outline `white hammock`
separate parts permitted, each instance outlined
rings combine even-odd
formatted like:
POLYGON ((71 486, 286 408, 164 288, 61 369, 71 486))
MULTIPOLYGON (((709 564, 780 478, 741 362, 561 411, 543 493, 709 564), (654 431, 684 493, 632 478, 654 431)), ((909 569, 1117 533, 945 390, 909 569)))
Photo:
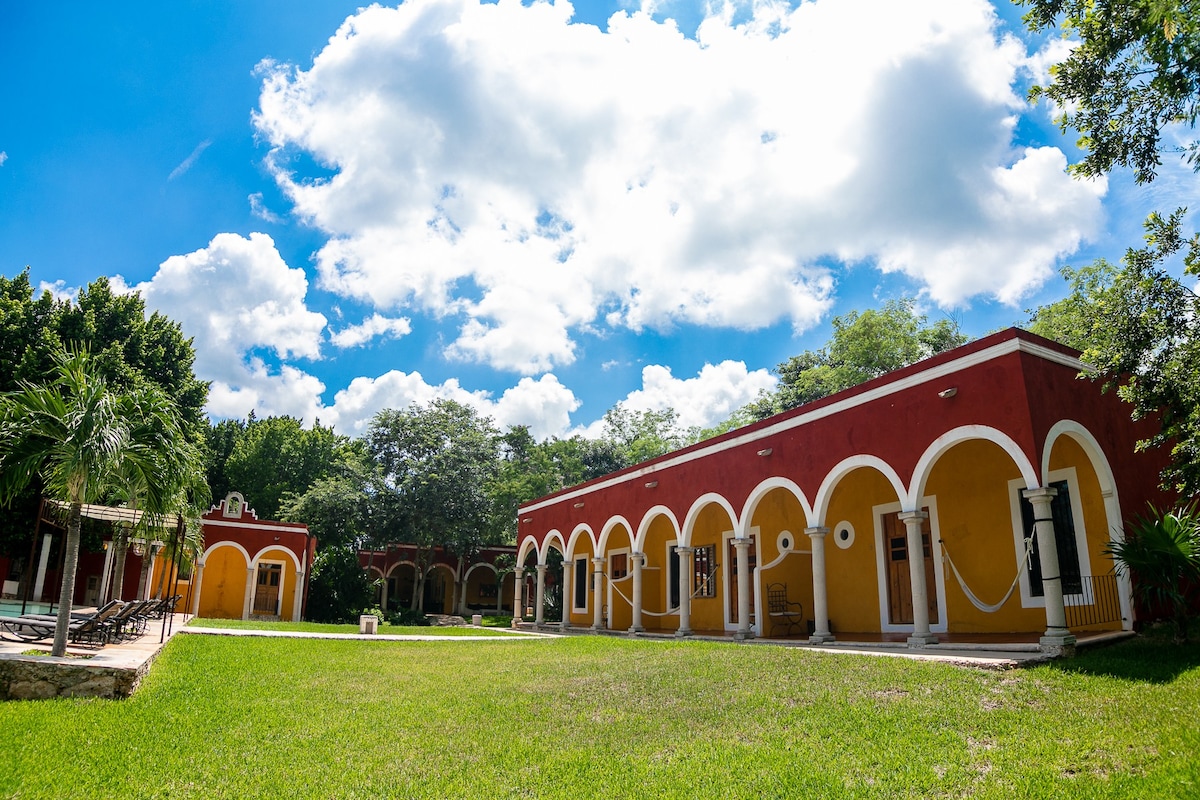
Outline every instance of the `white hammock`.
POLYGON ((1000 601, 994 604, 986 604, 975 595, 968 586, 952 559, 943 539, 941 541, 944 560, 948 562, 960 587, 970 602, 979 610, 985 613, 995 613, 1009 600, 1018 585, 1022 573, 1027 569, 1031 555, 1035 532, 1031 532, 1029 537, 1024 539, 1025 547, 1025 554, 1011 585, 1006 593, 1000 601))
MULTIPOLYGON (((679 606, 663 612, 654 612, 643 609, 641 613, 645 616, 660 617, 679 614, 679 606)), ((616 584, 625 578, 615 580, 609 579, 610 587, 633 608, 633 603, 631 599, 624 594, 616 584)), ((701 584, 701 588, 707 586, 715 574, 718 567, 714 566, 713 570, 709 574, 701 584)), ((700 590, 698 589, 689 596, 690 599, 694 599, 700 590)))

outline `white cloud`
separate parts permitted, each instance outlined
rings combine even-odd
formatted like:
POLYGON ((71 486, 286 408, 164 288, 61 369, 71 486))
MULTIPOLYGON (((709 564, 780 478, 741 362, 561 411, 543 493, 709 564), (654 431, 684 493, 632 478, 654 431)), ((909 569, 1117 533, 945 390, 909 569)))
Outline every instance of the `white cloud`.
POLYGON ((765 369, 749 371, 743 362, 726 360, 716 365, 706 364, 695 377, 683 379, 675 378, 669 366, 649 365, 642 369, 642 388, 631 392, 624 402, 626 409, 638 411, 674 409, 678 414, 679 424, 683 427, 710 427, 729 418, 732 413, 756 398, 760 392, 774 390, 778 380, 765 369))
POLYGON ((172 181, 189 171, 194 164, 205 150, 212 144, 211 140, 204 140, 198 144, 190 154, 177 166, 172 171, 168 176, 167 180, 172 181))
POLYGON ((527 425, 536 440, 565 433, 570 425, 569 416, 580 404, 572 392, 561 384, 554 375, 543 375, 540 379, 523 378, 517 385, 506 390, 498 400, 493 400, 488 392, 465 390, 454 378, 437 385, 428 384, 418 372, 406 373, 394 370, 375 378, 361 377, 354 379, 346 389, 336 393, 333 406, 320 410, 324 424, 334 424, 340 432, 357 436, 365 434, 373 415, 384 408, 405 408, 411 404, 424 405, 435 399, 451 399, 474 408, 481 414, 491 418, 502 431, 511 425, 527 425))
MULTIPOLYGON (((240 388, 262 382, 265 374, 260 360, 257 367, 248 357, 258 348, 272 350, 279 359, 319 359, 325 316, 308 310, 305 304, 308 283, 304 271, 287 266, 269 235, 258 233, 245 237, 234 234, 217 234, 207 246, 185 255, 173 255, 160 265, 154 277, 136 287, 150 308, 155 308, 177 321, 188 336, 196 338, 196 372, 204 378, 240 388)), ((302 385, 313 385, 297 378, 302 385)))
POLYGON ((266 207, 261 191, 249 195, 248 200, 251 208, 251 212, 254 216, 264 220, 273 224, 279 224, 283 222, 283 218, 266 207))
POLYGON ((1105 185, 1073 183, 1058 152, 1013 147, 1015 121, 1026 108, 1012 88, 1022 70, 1041 69, 1015 40, 999 36, 995 12, 984 0, 930 0, 908 3, 851 0, 755 4, 748 21, 735 25, 732 4, 717 9, 692 40, 641 12, 614 14, 606 31, 572 22, 568 2, 413 0, 394 9, 371 6, 347 20, 307 71, 267 62, 256 126, 273 148, 268 163, 299 215, 331 236, 316 258, 322 288, 385 309, 410 308, 461 321, 447 355, 533 375, 575 360, 577 333, 607 326, 664 328, 678 322, 753 330, 785 319, 802 332, 829 310, 836 279, 830 257, 906 273, 938 303, 952 307, 980 294, 1013 303, 1047 277, 1057 255, 1071 252, 1096 229, 1105 185), (306 153, 323 174, 293 173, 296 153, 306 153))
POLYGON ((8 159, 8 154, 4 151, 0 151, 0 166, 4 165, 8 159))
MULTIPOLYGON (((40 281, 38 289, 38 296, 48 291, 57 301, 75 301, 81 288, 77 286, 68 286, 64 280, 60 279, 52 282, 40 281)), ((124 282, 118 275, 115 279, 110 279, 110 284, 114 284, 114 293, 123 294, 124 282)))
POLYGON ((340 348, 347 348, 360 346, 370 341, 376 337, 398 338, 411 332, 411 324, 408 318, 388 318, 376 313, 358 325, 352 325, 330 335, 331 343, 340 348))

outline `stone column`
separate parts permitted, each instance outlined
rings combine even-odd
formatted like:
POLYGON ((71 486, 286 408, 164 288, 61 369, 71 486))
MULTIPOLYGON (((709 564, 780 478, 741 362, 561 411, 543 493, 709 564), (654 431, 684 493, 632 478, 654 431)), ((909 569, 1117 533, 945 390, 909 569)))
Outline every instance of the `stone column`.
POLYGON ((514 573, 514 605, 513 626, 516 627, 523 617, 523 599, 524 567, 516 567, 514 573))
POLYGON ((248 620, 250 617, 255 587, 255 579, 256 569, 253 565, 247 568, 246 590, 245 590, 243 612, 242 620, 248 620))
POLYGON ((737 572, 736 576, 738 591, 737 603, 738 623, 735 639, 744 640, 754 638, 750 617, 751 600, 750 593, 750 570, 748 554, 751 542, 750 538, 734 538, 733 542, 737 553, 737 572))
POLYGON ((573 581, 574 561, 564 557, 563 566, 563 573, 561 589, 562 616, 559 629, 564 631, 569 627, 571 610, 573 605, 573 581))
POLYGON ((292 614, 292 621, 300 621, 303 597, 304 577, 304 570, 298 569, 295 573, 295 585, 292 614))
POLYGON ((679 560, 679 626, 675 635, 680 637, 692 635, 692 631, 690 627, 690 600, 692 588, 692 558, 693 548, 680 546, 676 548, 679 560))
POLYGON ((805 533, 809 536, 811 544, 814 599, 814 632, 810 637, 810 643, 819 644, 831 642, 835 640, 829 629, 827 598, 827 585, 825 555, 825 540, 829 530, 826 526, 806 528, 805 533))
POLYGON ((899 519, 906 527, 914 626, 913 634, 908 638, 908 646, 916 648, 937 643, 938 639, 930 630, 928 596, 923 549, 923 523, 929 517, 926 511, 909 511, 899 514, 899 519))
POLYGON ((597 632, 603 630, 604 626, 603 613, 603 598, 602 600, 604 570, 606 559, 600 555, 592 558, 593 569, 593 621, 592 630, 597 632))
POLYGON ((1022 496, 1029 500, 1034 509, 1035 527, 1040 562, 1047 623, 1047 628, 1040 642, 1042 648, 1057 655, 1073 651, 1076 640, 1067 627, 1061 576, 1053 519, 1052 500, 1057 494, 1057 490, 1049 486, 1022 491, 1022 496))
POLYGON ((538 563, 536 566, 536 573, 537 577, 536 588, 535 624, 541 626, 544 622, 544 608, 545 584, 547 567, 547 563, 538 563))
POLYGON ((193 578, 193 585, 192 608, 191 612, 192 616, 199 616, 199 608, 202 589, 202 583, 205 564, 204 560, 198 560, 193 578))
POLYGON ((630 556, 632 564, 632 623, 629 629, 629 633, 638 633, 644 631, 642 623, 643 597, 643 569, 645 557, 643 552, 632 552, 630 556))

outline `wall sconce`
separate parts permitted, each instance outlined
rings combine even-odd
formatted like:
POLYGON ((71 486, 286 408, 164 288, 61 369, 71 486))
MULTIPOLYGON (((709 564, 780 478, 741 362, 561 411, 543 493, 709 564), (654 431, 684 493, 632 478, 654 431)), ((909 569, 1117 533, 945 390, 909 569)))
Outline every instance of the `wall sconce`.
POLYGON ((644 484, 645 488, 654 488, 658 486, 658 480, 650 481, 644 484))
POLYGON ((576 502, 573 507, 577 509, 583 508, 585 506, 585 502, 583 501, 579 501, 581 502, 576 502))
POLYGON ((275 536, 274 539, 275 542, 279 542, 280 541, 280 537, 279 536, 275 536))
POLYGON ((758 456, 763 457, 769 456, 773 453, 773 448, 763 448, 765 449, 758 450, 757 453, 758 456))
POLYGON ((526 523, 527 524, 533 522, 532 518, 525 518, 521 520, 522 523, 526 523))
POLYGON ((938 396, 943 399, 948 399, 954 397, 957 393, 957 387, 951 387, 938 392, 938 396))

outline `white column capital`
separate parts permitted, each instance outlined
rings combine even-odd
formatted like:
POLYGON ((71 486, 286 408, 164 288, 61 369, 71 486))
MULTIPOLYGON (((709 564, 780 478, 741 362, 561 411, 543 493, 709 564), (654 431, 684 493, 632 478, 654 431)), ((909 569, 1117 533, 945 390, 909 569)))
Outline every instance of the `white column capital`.
POLYGON ((928 512, 921 510, 914 510, 910 511, 903 511, 898 514, 898 520, 908 525, 913 522, 923 521, 929 517, 928 512))
POLYGON ((751 540, 748 538, 740 538, 736 537, 731 540, 736 548, 741 549, 747 549, 751 543, 751 540))
POLYGON ((596 566, 598 570, 602 570, 605 565, 606 561, 605 556, 594 556, 591 560, 594 566, 596 566))
POLYGON ((828 535, 830 529, 826 526, 814 526, 812 527, 808 527, 804 529, 805 534, 811 538, 822 538, 828 535))

